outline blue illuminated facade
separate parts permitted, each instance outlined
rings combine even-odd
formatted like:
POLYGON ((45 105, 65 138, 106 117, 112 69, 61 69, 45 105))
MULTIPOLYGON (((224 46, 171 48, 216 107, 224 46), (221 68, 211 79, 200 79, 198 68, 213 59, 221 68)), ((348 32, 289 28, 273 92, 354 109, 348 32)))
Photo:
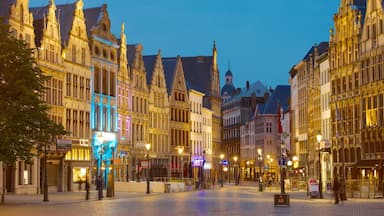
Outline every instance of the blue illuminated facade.
POLYGON ((105 188, 107 188, 107 197, 114 196, 114 160, 116 155, 118 127, 117 96, 117 83, 118 61, 117 56, 118 50, 117 39, 110 31, 110 20, 108 14, 106 5, 105 4, 100 7, 94 8, 89 8, 84 11, 92 56, 92 81, 91 116, 92 144, 93 156, 97 165, 97 171, 92 173, 92 177, 105 188))

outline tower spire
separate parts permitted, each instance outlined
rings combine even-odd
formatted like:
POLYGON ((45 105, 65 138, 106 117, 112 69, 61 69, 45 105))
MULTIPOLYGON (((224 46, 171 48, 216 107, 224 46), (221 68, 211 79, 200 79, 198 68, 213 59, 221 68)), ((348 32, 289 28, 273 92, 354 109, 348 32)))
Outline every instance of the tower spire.
POLYGON ((217 71, 217 51, 216 46, 216 42, 214 39, 213 44, 213 63, 212 67, 213 65, 213 70, 216 71, 217 71))

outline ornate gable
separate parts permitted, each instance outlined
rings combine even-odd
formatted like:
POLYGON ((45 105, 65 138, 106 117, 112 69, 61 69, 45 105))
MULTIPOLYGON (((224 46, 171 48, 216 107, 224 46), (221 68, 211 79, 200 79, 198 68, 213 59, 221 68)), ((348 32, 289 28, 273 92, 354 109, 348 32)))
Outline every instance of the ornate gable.
POLYGON ((51 0, 49 5, 43 8, 36 8, 32 11, 34 11, 35 21, 34 25, 36 34, 36 44, 40 47, 39 52, 39 59, 47 61, 58 64, 62 63, 61 52, 61 37, 59 24, 56 15, 56 6, 53 0, 51 0), (44 11, 41 14, 40 11, 44 11))
POLYGON ((133 61, 133 66, 136 70, 140 72, 144 72, 145 71, 144 67, 143 56, 142 54, 143 48, 142 44, 137 44, 135 47, 135 55, 133 61))
POLYGON ((125 27, 124 22, 121 26, 120 40, 119 61, 119 75, 118 75, 120 80, 127 82, 129 81, 128 66, 127 68, 128 63, 127 54, 127 43, 125 31, 125 27))
MULTIPOLYGON (((86 31, 85 16, 84 18, 83 8, 84 4, 82 0, 78 0, 76 3, 74 14, 72 14, 70 15, 74 17, 73 18, 70 32, 70 36, 74 36, 80 39, 87 41, 88 39, 87 33, 86 31)), ((70 14, 66 15, 69 16, 69 15, 70 14)))
POLYGON ((109 41, 117 43, 117 39, 116 38, 111 32, 111 23, 107 9, 107 5, 105 4, 103 4, 101 8, 99 16, 97 22, 97 24, 91 31, 93 35, 97 35, 97 36, 109 41))
POLYGON ((25 25, 32 26, 33 24, 33 17, 31 13, 29 11, 29 0, 16 0, 15 4, 14 4, 10 7, 10 11, 9 18, 15 20, 19 21, 19 22, 21 26, 25 25))
POLYGON ((367 8, 366 15, 364 19, 364 23, 361 38, 361 49, 362 53, 367 52, 376 47, 384 44, 384 32, 383 19, 384 15, 381 0, 367 0, 367 8))
MULTIPOLYGON (((34 31, 33 26, 34 19, 32 14, 29 10, 29 0, 10 0, 8 6, 5 2, 6 7, 10 6, 5 10, 9 10, 3 15, 7 15, 6 20, 10 27, 10 34, 14 37, 21 40, 25 41, 28 47, 35 47, 35 35, 34 31)), ((5 9, 4 7, 0 11, 5 9)), ((1 4, 2 6, 5 4, 1 4)))
POLYGON ((187 93, 187 89, 185 80, 183 68, 181 58, 182 57, 178 56, 176 62, 176 64, 175 71, 173 79, 172 91, 176 91, 183 92, 187 93))

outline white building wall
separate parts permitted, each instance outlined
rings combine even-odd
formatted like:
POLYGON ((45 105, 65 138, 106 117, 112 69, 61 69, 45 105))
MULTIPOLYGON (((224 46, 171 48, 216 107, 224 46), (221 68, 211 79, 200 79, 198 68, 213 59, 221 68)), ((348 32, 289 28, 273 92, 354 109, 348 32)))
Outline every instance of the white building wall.
POLYGON ((203 138, 202 125, 203 121, 202 108, 202 101, 204 94, 194 90, 190 90, 189 93, 190 112, 191 136, 191 150, 192 156, 201 156, 203 155, 203 151, 205 150, 203 146, 203 138))
POLYGON ((331 136, 330 134, 331 126, 330 128, 331 116, 331 112, 329 104, 330 104, 331 89, 331 85, 329 77, 329 64, 328 57, 327 59, 320 63, 320 77, 321 99, 321 132, 324 141, 329 141, 331 136))
POLYGON ((206 155, 205 155, 207 163, 211 164, 213 168, 214 165, 213 156, 212 135, 212 119, 213 111, 210 110, 206 108, 202 108, 202 114, 203 122, 202 126, 203 140, 203 148, 205 149, 206 153, 206 155))
POLYGON ((290 118, 293 122, 293 127, 289 130, 291 130, 291 135, 293 138, 292 140, 295 142, 291 143, 290 149, 294 151, 294 155, 299 155, 299 144, 298 140, 299 136, 299 114, 298 95, 298 83, 297 76, 294 76, 294 77, 290 79, 291 91, 291 106, 290 106, 292 118, 290 118))

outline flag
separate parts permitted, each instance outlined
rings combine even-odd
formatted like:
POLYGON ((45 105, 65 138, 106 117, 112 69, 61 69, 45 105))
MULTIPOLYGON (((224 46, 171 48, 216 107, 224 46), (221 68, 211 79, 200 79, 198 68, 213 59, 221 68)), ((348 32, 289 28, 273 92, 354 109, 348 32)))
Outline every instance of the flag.
POLYGON ((283 132, 281 121, 281 112, 280 103, 278 102, 277 106, 278 122, 277 121, 278 125, 278 133, 280 134, 284 133, 283 132))

